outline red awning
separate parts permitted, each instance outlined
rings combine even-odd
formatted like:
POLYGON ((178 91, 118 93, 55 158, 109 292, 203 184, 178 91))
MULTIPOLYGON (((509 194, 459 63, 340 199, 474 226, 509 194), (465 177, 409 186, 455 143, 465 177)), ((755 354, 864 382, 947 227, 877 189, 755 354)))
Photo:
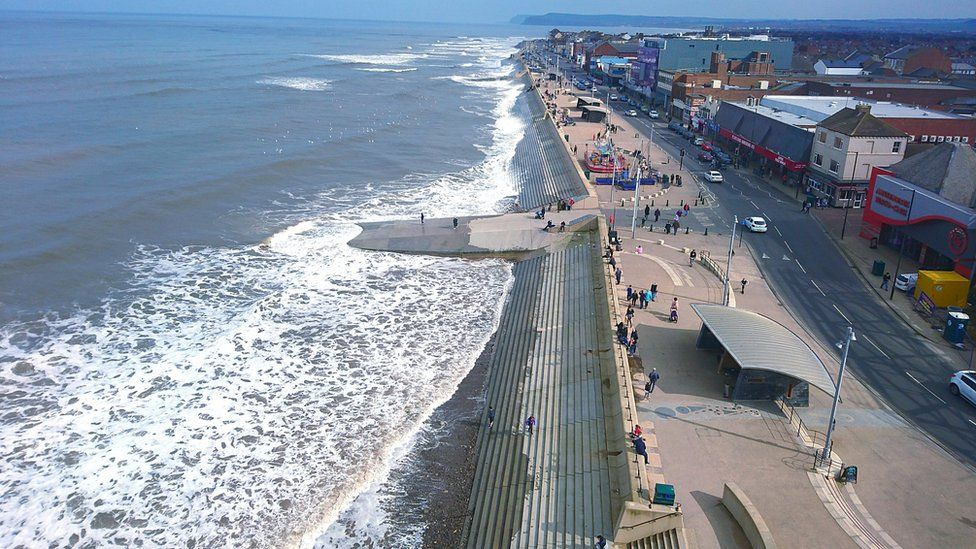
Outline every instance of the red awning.
POLYGON ((802 162, 791 159, 780 154, 753 143, 747 139, 736 134, 724 128, 720 128, 719 133, 732 141, 740 144, 773 161, 783 166, 792 171, 801 171, 807 168, 808 163, 804 161, 802 162))

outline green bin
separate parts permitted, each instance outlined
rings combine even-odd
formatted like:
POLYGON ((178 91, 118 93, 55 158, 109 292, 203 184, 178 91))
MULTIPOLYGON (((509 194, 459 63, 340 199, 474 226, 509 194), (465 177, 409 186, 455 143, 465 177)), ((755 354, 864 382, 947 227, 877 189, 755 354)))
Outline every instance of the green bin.
POLYGON ((659 483, 655 483, 654 494, 652 502, 660 505, 673 506, 675 501, 675 494, 673 485, 659 483))
POLYGON ((878 260, 874 260, 872 270, 872 275, 879 276, 883 276, 885 271, 885 266, 886 266, 885 262, 878 260))

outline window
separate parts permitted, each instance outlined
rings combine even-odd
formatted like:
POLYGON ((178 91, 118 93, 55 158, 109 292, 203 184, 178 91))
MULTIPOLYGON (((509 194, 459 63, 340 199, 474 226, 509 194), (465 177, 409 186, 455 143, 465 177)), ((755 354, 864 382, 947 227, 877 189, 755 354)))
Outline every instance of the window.
POLYGON ((818 166, 822 166, 823 164, 823 159, 822 154, 818 153, 814 155, 814 164, 818 166))
POLYGON ((834 140, 833 146, 837 149, 841 149, 843 144, 841 138, 839 137, 835 137, 834 140))
POLYGON ((963 136, 961 139, 962 142, 964 143, 968 143, 969 141, 969 137, 967 136, 963 136))
POLYGON ((940 144, 941 143, 945 141, 945 137, 943 136, 937 136, 937 140, 940 144))
POLYGON ((929 138, 927 135, 924 135, 920 136, 920 141, 924 143, 927 142, 928 142, 929 138))
POLYGON ((826 132, 820 132, 818 137, 818 141, 821 143, 826 143, 826 132))
POLYGON ((957 136, 953 136, 952 139, 953 142, 957 142, 959 141, 959 137, 957 136))
POLYGON ((895 141, 892 146, 892 153, 898 153, 900 152, 902 143, 899 141, 895 141))
POLYGON ((839 163, 835 160, 831 160, 830 162, 829 171, 833 173, 837 173, 839 168, 839 163))

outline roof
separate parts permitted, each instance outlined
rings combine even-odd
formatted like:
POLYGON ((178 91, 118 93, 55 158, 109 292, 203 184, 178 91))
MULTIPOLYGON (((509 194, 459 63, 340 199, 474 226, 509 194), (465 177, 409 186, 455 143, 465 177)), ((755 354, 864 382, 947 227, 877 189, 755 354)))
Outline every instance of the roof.
POLYGON ((862 68, 859 62, 855 60, 839 59, 820 59, 819 61, 823 63, 826 67, 831 68, 862 68))
POLYGON ((950 201, 969 208, 976 208, 976 180, 972 177, 976 170, 976 152, 968 144, 951 142, 953 143, 941 143, 923 152, 907 158, 887 168, 898 177, 922 188, 936 193, 950 201))
POLYGON ((747 106, 743 104, 723 101, 715 117, 715 121, 719 126, 769 150, 798 162, 806 162, 809 157, 813 141, 813 129, 816 125, 816 121, 787 113, 777 112, 762 106, 747 106))
POLYGON ((895 102, 879 101, 857 97, 838 96, 800 96, 775 94, 763 96, 759 104, 775 109, 796 114, 819 121, 823 120, 847 107, 854 107, 859 104, 867 104, 871 106, 871 114, 878 118, 962 119, 967 117, 895 102))
POLYGON ((793 332, 778 322, 754 312, 713 304, 694 303, 690 305, 702 320, 704 324, 732 357, 742 368, 775 372, 805 381, 831 395, 836 391, 833 381, 819 357, 793 332))
POLYGON ((610 42, 616 48, 618 52, 623 53, 630 53, 637 54, 639 47, 639 43, 635 42, 610 42))
POLYGON ((829 130, 853 137, 904 137, 908 134, 888 124, 871 114, 869 105, 859 105, 855 108, 846 107, 820 122, 820 126, 829 130))
POLYGON ((918 46, 905 46, 896 50, 885 55, 885 58, 898 59, 906 59, 916 52, 921 48, 918 46))

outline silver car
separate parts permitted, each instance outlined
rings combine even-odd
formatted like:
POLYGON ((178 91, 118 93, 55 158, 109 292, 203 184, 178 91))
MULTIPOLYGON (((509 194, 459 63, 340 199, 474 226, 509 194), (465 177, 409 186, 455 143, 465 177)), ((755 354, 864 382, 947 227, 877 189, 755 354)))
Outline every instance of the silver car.
POLYGON ((965 370, 954 373, 949 381, 949 390, 953 395, 960 396, 967 400, 974 405, 976 405, 976 371, 969 370, 965 370))

